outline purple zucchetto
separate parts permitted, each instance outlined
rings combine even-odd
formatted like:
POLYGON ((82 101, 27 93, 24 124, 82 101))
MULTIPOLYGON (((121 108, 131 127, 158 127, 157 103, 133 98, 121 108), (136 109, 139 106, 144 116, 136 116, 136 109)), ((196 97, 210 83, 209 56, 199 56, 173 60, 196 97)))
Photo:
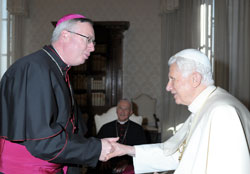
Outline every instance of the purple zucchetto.
POLYGON ((68 14, 64 16, 60 19, 58 21, 56 25, 57 26, 61 23, 68 20, 79 18, 87 18, 85 16, 78 14, 68 14))

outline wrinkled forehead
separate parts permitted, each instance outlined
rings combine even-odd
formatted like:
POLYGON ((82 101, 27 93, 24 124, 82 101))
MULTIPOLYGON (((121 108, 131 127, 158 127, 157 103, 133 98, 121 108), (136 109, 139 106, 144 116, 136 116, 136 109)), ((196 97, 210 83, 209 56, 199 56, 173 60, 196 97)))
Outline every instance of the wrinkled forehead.
POLYGON ((127 109, 131 108, 130 103, 127 101, 123 100, 119 102, 117 108, 122 109, 127 109))
POLYGON ((173 73, 177 73, 180 72, 181 74, 181 72, 176 62, 172 64, 171 64, 169 68, 169 74, 173 73))
POLYGON ((176 63, 174 63, 170 65, 168 75, 168 79, 172 79, 173 81, 173 79, 177 80, 177 79, 179 80, 183 78, 187 78, 187 76, 183 74, 183 72, 181 71, 176 63))

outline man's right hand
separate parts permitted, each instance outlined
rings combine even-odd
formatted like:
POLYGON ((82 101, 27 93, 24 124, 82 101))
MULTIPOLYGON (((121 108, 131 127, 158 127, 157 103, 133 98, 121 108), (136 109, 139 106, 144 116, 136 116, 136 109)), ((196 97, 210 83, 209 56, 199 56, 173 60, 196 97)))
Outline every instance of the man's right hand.
POLYGON ((107 156, 106 160, 110 160, 109 159, 117 156, 121 156, 126 155, 135 156, 135 150, 134 146, 131 146, 120 144, 114 141, 113 143, 112 141, 112 145, 114 149, 114 150, 108 154, 107 155, 107 156))
POLYGON ((116 143, 114 142, 118 141, 119 138, 103 138, 105 139, 101 139, 102 147, 101 154, 99 158, 100 161, 106 161, 111 158, 106 157, 109 155, 107 154, 109 154, 113 152, 114 152, 115 148, 114 148, 112 143, 116 143))

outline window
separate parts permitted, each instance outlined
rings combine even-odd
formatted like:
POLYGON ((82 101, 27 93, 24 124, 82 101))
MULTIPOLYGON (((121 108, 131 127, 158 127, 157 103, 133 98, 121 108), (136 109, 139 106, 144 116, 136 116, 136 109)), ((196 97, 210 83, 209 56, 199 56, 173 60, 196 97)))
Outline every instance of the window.
POLYGON ((208 56, 211 62, 212 66, 212 70, 214 73, 214 68, 213 70, 214 64, 214 0, 204 0, 205 2, 201 5, 200 16, 200 27, 201 31, 200 42, 200 50, 208 56))
POLYGON ((7 8, 7 0, 0 0, 0 9, 1 7, 0 16, 0 54, 0 79, 4 73, 9 65, 10 65, 10 47, 11 35, 10 37, 11 30, 10 25, 11 17, 8 13, 7 8))

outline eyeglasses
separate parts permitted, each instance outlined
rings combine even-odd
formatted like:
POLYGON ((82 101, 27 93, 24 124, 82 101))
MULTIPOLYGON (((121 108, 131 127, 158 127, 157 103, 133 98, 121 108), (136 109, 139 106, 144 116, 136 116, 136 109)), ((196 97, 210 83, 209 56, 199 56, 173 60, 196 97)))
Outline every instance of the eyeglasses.
POLYGON ((94 46, 96 44, 95 40, 89 37, 75 32, 67 30, 69 33, 72 33, 87 39, 87 43, 89 44, 93 43, 94 46))

